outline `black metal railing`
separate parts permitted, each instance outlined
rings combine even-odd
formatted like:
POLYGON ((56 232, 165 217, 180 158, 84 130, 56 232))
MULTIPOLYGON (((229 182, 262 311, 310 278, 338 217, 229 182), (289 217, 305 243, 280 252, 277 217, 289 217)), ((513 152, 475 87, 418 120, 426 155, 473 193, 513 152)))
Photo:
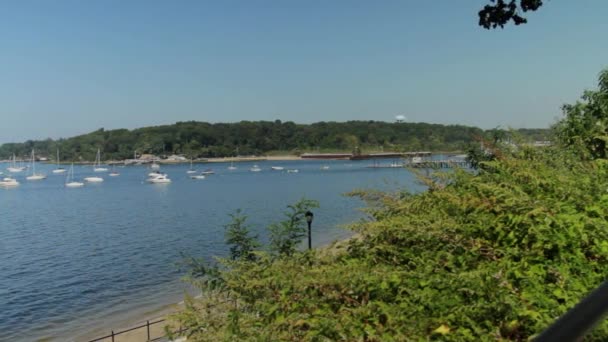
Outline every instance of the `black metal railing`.
MULTIPOLYGON (((89 342, 94 342, 103 341, 108 339, 113 342, 115 342, 115 338, 120 335, 126 333, 137 330, 145 328, 146 330, 146 341, 157 341, 167 336, 165 334, 152 338, 150 330, 150 327, 156 324, 158 324, 166 321, 166 319, 159 319, 161 320, 153 321, 147 320, 145 324, 137 326, 124 330, 116 332, 115 333, 112 329, 111 334, 88 341, 89 342)), ((184 330, 180 328, 176 333, 179 334, 183 333, 184 330)))
POLYGON ((584 336, 605 318, 608 313, 608 281, 605 281, 576 305, 556 321, 538 336, 535 340, 537 342, 549 342, 554 341, 573 342, 582 340, 584 336))

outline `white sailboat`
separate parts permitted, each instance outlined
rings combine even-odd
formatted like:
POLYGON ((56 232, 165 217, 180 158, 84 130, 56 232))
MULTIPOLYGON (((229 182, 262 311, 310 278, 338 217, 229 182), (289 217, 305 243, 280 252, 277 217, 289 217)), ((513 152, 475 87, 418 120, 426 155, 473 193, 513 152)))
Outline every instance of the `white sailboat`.
POLYGON ((251 167, 250 170, 252 172, 259 172, 263 170, 257 165, 253 165, 252 169, 251 167))
POLYGON ((32 163, 31 161, 32 169, 32 174, 26 177, 26 180, 41 180, 46 179, 46 175, 36 173, 35 164, 35 153, 33 149, 32 151, 32 163))
POLYGON ((190 169, 185 173, 190 174, 194 174, 198 172, 193 168, 193 160, 191 157, 190 164, 190 169))
POLYGON ((14 153, 13 155, 11 167, 10 165, 6 170, 12 173, 16 173, 24 171, 26 168, 21 166, 17 166, 16 161, 16 157, 14 153))
POLYGON ((112 164, 112 169, 110 173, 109 174, 110 177, 116 177, 120 175, 120 173, 115 170, 115 166, 116 165, 112 164))
POLYGON ((75 181, 74 178, 74 170, 73 163, 72 163, 67 176, 65 186, 68 188, 73 188, 82 187, 84 186, 84 182, 75 181))
POLYGON ((94 166, 94 172, 107 172, 108 170, 108 168, 104 167, 101 166, 101 160, 100 149, 98 149, 94 166))
POLYGON ((158 170, 160 169, 160 165, 157 163, 155 162, 157 161, 153 161, 153 162, 150 167, 153 170, 158 170))
POLYGON ((235 170, 238 168, 234 166, 234 161, 231 161, 231 165, 226 169, 231 170, 235 170))
POLYGON ((60 162, 59 155, 59 151, 57 148, 57 153, 56 164, 59 166, 53 170, 52 171, 53 174, 62 174, 66 172, 66 169, 60 166, 61 165, 60 162))

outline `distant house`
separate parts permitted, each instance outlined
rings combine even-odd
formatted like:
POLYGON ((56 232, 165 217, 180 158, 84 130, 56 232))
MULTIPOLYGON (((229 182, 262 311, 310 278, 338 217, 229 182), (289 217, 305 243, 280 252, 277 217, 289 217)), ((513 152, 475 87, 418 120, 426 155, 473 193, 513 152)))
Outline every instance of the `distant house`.
POLYGON ((152 161, 160 159, 156 156, 151 154, 141 154, 143 155, 139 156, 138 160, 143 161, 152 161))
POLYGON ((189 160, 185 157, 180 155, 172 155, 168 157, 167 156, 167 161, 178 162, 186 161, 189 160))

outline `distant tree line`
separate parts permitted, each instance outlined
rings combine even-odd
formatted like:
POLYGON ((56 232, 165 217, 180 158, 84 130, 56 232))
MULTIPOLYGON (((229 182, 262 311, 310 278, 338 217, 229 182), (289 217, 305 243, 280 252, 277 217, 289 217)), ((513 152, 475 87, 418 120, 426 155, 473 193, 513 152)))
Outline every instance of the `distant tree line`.
MULTIPOLYGON (((179 154, 194 158, 219 157, 242 155, 261 155, 274 152, 298 154, 306 152, 360 151, 464 151, 477 137, 489 133, 479 128, 460 125, 447 125, 423 123, 393 123, 374 121, 323 122, 310 124, 277 121, 243 121, 236 123, 178 122, 171 125, 148 127, 131 130, 123 129, 108 130, 100 129, 90 133, 65 139, 30 140, 22 143, 7 143, 0 146, 0 159, 10 158, 14 153, 18 158, 28 156, 32 149, 36 149, 36 154, 54 159, 55 151, 59 148, 62 161, 94 160, 97 150, 101 149, 103 160, 117 160, 131 158, 136 154, 152 154, 161 156, 179 154)), ((545 140, 549 130, 541 129, 524 129, 517 132, 526 140, 545 140)))

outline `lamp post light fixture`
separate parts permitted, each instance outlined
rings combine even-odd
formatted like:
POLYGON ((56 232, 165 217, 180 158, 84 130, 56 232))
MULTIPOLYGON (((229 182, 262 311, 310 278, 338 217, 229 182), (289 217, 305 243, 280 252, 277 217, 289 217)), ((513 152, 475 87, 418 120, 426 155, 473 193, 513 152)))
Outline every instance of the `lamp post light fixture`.
POLYGON ((305 216, 308 227, 308 248, 310 251, 312 247, 311 244, 311 226, 314 216, 314 215, 311 211, 307 211, 304 216, 305 216))

